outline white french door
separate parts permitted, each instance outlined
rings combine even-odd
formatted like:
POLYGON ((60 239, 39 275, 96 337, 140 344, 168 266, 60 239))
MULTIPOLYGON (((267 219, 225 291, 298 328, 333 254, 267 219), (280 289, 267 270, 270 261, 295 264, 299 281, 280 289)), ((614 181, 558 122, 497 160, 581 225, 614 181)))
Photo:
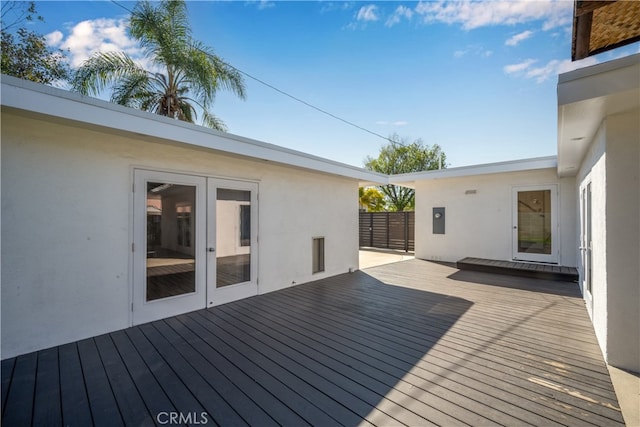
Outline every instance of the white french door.
POLYGON ((206 240, 202 237, 206 227, 206 178, 155 171, 137 170, 134 173, 134 191, 133 314, 133 324, 139 324, 205 307, 206 289, 206 240))
POLYGON ((514 260, 553 263, 558 263, 558 215, 557 185, 542 186, 513 187, 513 196, 512 251, 514 260))
POLYGON ((258 187, 256 183, 210 178, 208 178, 208 204, 207 217, 208 227, 207 238, 208 262, 207 277, 208 299, 207 306, 215 306, 258 294, 257 267, 257 195, 258 187))
POLYGON ((134 170, 133 310, 133 324, 139 324, 227 302, 257 294, 257 184, 173 173, 143 170, 134 170))

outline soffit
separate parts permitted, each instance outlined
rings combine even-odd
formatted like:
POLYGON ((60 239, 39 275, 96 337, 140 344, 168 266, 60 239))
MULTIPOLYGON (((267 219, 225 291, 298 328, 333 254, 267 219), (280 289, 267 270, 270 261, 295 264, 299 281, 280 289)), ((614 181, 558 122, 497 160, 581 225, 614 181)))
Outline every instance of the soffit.
POLYGON ((558 93, 558 176, 575 176, 584 157, 603 119, 608 116, 634 110, 640 108, 640 53, 631 56, 566 73, 559 76, 558 93))

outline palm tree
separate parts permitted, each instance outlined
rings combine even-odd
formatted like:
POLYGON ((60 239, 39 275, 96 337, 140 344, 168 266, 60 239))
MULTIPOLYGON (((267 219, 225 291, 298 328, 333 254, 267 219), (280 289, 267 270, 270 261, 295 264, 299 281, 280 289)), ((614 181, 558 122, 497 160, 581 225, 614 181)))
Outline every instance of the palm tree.
POLYGON ((124 52, 100 52, 93 55, 78 68, 72 80, 72 87, 84 95, 97 95, 108 87, 112 87, 111 101, 123 105, 157 113, 161 115, 193 123, 197 118, 198 109, 202 110, 202 124, 218 130, 226 130, 224 123, 209 111, 214 101, 217 90, 221 88, 233 91, 240 99, 245 99, 245 87, 241 74, 216 56, 211 49, 192 39, 190 26, 187 17, 186 3, 182 0, 166 0, 152 4, 146 0, 137 4, 130 17, 129 28, 130 35, 139 41, 146 57, 157 71, 145 70, 124 52))

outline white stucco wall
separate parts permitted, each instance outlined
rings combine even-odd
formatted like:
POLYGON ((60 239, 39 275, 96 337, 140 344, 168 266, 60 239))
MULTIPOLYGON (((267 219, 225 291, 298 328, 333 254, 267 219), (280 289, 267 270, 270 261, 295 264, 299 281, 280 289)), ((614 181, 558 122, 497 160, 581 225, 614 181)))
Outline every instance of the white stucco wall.
MULTIPOLYGON (((588 311, 593 323, 596 335, 606 359, 606 346, 602 345, 607 341, 607 295, 606 284, 607 278, 606 223, 607 219, 605 209, 606 201, 606 161, 605 144, 606 127, 604 123, 598 130, 578 172, 576 194, 586 182, 591 182, 592 208, 592 291, 590 295, 582 289, 588 311)), ((577 255, 579 259, 580 286, 583 287, 584 270, 582 254, 578 249, 577 255)), ((576 235, 580 236, 581 225, 578 221, 576 235)), ((575 203, 579 203, 579 194, 575 203)))
POLYGON ((606 176, 607 194, 606 198, 607 256, 607 309, 609 321, 609 334, 607 347, 608 363, 619 368, 640 372, 640 228, 638 220, 640 216, 640 200, 638 190, 640 186, 640 109, 629 113, 610 116, 606 120, 606 176))
POLYGON ((577 178, 581 186, 590 181, 592 186, 593 272, 593 291, 591 296, 584 294, 598 340, 606 361, 613 366, 640 373, 640 272, 640 110, 630 112, 610 116, 604 119, 593 140, 580 168, 577 178))
POLYGON ((554 168, 536 170, 422 180, 416 181, 416 204, 415 253, 417 258, 453 262, 465 257, 478 257, 503 260, 512 260, 512 222, 513 208, 512 191, 513 187, 554 184, 558 185, 559 217, 559 236, 560 264, 567 266, 576 266, 575 247, 576 243, 575 224, 576 219, 574 186, 576 181, 572 178, 558 179, 554 168), (445 234, 432 234, 432 207, 445 207, 446 229, 445 234), (464 194, 468 190, 475 190, 475 194, 464 194))
POLYGON ((127 327, 131 324, 131 284, 132 168, 139 167, 235 179, 253 180, 259 183, 259 274, 259 292, 264 293, 358 268, 358 222, 357 180, 282 166, 277 164, 217 154, 208 150, 192 149, 23 117, 3 112, 2 129, 2 353, 3 358, 127 327), (326 271, 312 276, 311 241, 314 236, 325 236, 326 271))

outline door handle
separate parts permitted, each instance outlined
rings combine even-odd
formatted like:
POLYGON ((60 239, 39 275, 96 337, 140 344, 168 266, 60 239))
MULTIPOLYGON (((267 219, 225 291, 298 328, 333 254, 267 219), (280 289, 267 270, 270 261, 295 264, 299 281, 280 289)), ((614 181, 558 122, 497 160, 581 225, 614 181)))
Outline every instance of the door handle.
POLYGON ((215 248, 211 247, 210 247, 206 249, 208 250, 206 251, 211 252, 215 252, 215 248))

